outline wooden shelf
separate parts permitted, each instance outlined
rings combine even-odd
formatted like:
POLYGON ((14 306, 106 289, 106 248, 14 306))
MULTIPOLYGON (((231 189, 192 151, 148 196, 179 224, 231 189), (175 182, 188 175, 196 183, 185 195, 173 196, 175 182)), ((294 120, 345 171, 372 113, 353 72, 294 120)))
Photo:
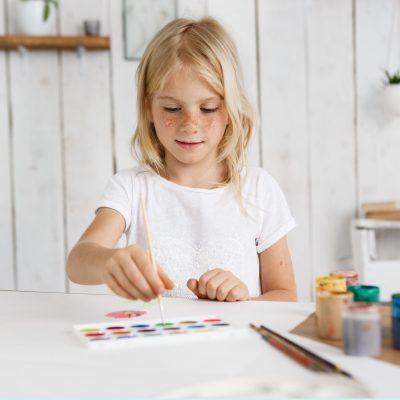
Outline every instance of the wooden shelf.
POLYGON ((102 50, 110 49, 110 37, 106 36, 20 36, 8 35, 6 36, 0 36, 0 49, 15 49, 21 46, 31 49, 75 49, 80 46, 87 48, 85 49, 102 50))

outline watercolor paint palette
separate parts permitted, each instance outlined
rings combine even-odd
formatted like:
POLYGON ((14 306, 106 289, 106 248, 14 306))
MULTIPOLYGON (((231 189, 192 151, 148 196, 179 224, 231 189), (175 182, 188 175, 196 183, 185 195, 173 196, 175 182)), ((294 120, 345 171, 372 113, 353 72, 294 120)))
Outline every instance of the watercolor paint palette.
POLYGON ((168 319, 164 324, 159 320, 161 319, 136 322, 119 320, 111 322, 80 325, 75 325, 73 329, 78 338, 88 347, 93 349, 131 347, 139 347, 150 345, 179 343, 183 342, 232 338, 236 338, 246 336, 249 331, 247 328, 239 328, 234 326, 220 318, 212 315, 207 315, 203 316, 194 316, 168 319))

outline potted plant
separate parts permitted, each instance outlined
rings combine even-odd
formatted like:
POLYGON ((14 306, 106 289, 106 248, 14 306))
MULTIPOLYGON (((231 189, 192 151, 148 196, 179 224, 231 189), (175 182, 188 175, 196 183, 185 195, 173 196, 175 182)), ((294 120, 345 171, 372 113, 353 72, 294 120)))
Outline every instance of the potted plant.
POLYGON ((26 35, 32 35, 45 36, 54 33, 54 29, 56 13, 55 10, 59 0, 18 0, 14 2, 15 8, 15 17, 17 32, 15 33, 26 35))
POLYGON ((400 70, 398 70, 392 74, 386 69, 384 72, 385 75, 383 95, 383 102, 387 110, 392 114, 400 116, 400 70))

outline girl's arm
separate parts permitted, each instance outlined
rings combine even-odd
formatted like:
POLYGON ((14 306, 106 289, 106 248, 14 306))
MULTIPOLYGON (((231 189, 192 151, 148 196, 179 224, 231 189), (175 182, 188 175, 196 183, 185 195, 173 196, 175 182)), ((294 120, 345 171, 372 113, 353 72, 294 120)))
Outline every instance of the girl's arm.
POLYGON ((71 281, 81 284, 103 284, 102 270, 106 262, 113 254, 116 250, 114 247, 123 233, 125 226, 125 221, 121 214, 112 209, 106 208, 100 208, 97 213, 93 221, 83 234, 76 245, 72 249, 67 260, 67 274, 71 281))
POLYGON ((166 289, 172 289, 173 283, 160 267, 155 271, 147 251, 138 245, 131 245, 125 248, 115 249, 114 247, 125 229, 125 220, 117 211, 107 208, 100 208, 91 224, 71 251, 67 261, 67 275, 73 282, 81 284, 107 284, 113 292, 120 296, 130 299, 139 299, 147 301, 155 297, 166 289))
POLYGON ((292 265, 292 263, 288 247, 286 236, 264 251, 259 255, 261 288, 262 294, 251 300, 295 301, 297 301, 296 285, 292 265))

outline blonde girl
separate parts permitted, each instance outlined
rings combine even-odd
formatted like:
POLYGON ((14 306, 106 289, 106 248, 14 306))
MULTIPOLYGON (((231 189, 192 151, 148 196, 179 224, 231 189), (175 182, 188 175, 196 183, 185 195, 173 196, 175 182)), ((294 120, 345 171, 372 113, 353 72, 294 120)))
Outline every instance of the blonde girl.
POLYGON ((264 169, 247 167, 246 152, 253 127, 253 111, 244 91, 236 50, 232 39, 215 19, 208 17, 200 20, 177 19, 166 25, 152 40, 144 53, 137 72, 137 125, 132 144, 139 166, 120 171, 111 178, 97 206, 95 218, 70 253, 67 264, 68 277, 73 281, 82 284, 106 284, 118 295, 130 299, 151 300, 159 294, 191 298, 201 298, 222 301, 236 301, 253 299, 287 301, 296 300, 296 288, 286 236, 295 225, 283 194, 275 180, 264 169), (144 223, 140 207, 140 196, 145 199, 158 269, 154 271, 147 251, 144 223), (114 248, 123 233, 128 241, 125 248, 114 248))

